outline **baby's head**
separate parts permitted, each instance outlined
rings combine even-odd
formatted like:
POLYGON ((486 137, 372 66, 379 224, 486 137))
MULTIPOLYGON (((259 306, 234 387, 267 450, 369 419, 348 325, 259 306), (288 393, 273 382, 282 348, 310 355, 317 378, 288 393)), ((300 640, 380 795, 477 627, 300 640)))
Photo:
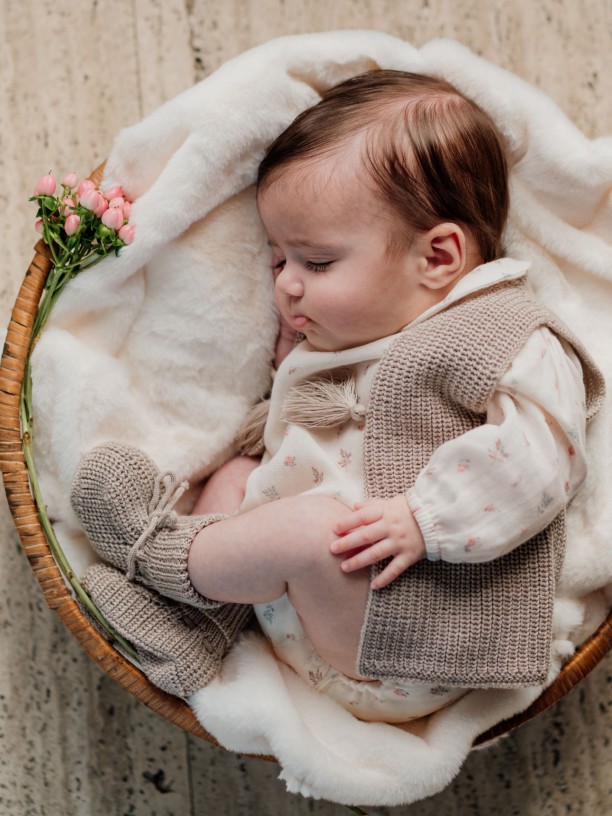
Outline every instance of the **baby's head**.
MULTIPOLYGON (((354 303, 364 332, 342 331, 337 339, 318 337, 314 329, 316 316, 309 313, 303 279, 288 292, 276 292, 281 310, 299 318, 295 323, 317 347, 343 348, 393 333, 446 294, 461 276, 480 263, 492 260, 501 255, 501 237, 508 210, 507 166, 502 138, 489 116, 447 82, 428 76, 390 71, 375 71, 351 79, 330 90, 319 104, 303 112, 271 145, 259 168, 257 188, 260 211, 277 256, 277 271, 297 270, 332 277, 350 255, 351 264, 368 261, 377 288, 392 286, 395 272, 411 285, 393 293, 407 307, 393 309, 388 319, 372 323, 370 311, 354 303), (312 337, 300 323, 302 316, 309 319, 312 337)), ((362 288, 366 280, 354 275, 343 283, 362 288)), ((375 290, 367 286, 370 299, 375 290)))

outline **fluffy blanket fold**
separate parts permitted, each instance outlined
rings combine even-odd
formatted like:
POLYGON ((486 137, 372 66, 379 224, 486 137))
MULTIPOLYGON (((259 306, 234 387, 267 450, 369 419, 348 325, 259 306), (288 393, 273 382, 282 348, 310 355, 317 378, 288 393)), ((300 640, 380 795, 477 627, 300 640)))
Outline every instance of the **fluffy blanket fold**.
MULTIPOLYGON (((62 296, 35 353, 33 361, 36 455, 42 489, 59 536, 77 573, 95 559, 77 525, 67 499, 78 456, 98 442, 114 439, 143 446, 162 468, 171 468, 196 483, 231 454, 231 442, 249 406, 266 391, 277 328, 266 240, 257 215, 252 184, 264 149, 300 111, 317 101, 321 91, 350 76, 378 67, 432 73, 449 80, 491 113, 509 142, 511 158, 511 214, 506 236, 507 254, 533 261, 529 279, 536 294, 582 338, 608 378, 612 375, 612 353, 608 339, 612 291, 612 138, 586 139, 545 94, 452 41, 436 39, 419 50, 394 37, 375 31, 347 31, 285 37, 246 52, 118 136, 106 166, 105 182, 122 185, 135 200, 132 213, 137 239, 119 254, 77 277, 62 296)), ((247 634, 234 648, 220 677, 190 700, 201 723, 226 747, 242 752, 276 754, 289 790, 350 804, 398 805, 437 793, 456 775, 476 735, 494 723, 528 706, 540 689, 476 692, 408 729, 357 721, 329 699, 310 691, 289 669, 277 663, 261 639, 247 634)), ((568 552, 556 603, 553 675, 577 643, 594 629, 609 606, 612 577, 612 503, 608 494, 609 417, 604 410, 592 424, 589 443, 590 473, 585 487, 570 509, 568 552)))

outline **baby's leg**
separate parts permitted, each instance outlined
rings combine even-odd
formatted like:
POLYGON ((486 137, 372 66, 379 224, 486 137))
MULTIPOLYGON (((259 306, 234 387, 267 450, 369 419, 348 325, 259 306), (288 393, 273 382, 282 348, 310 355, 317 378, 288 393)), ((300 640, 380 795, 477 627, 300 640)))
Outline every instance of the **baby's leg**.
POLYGON ((275 600, 286 592, 298 613, 306 633, 316 650, 332 665, 349 676, 358 677, 355 667, 361 628, 367 602, 369 578, 367 570, 346 574, 340 568, 341 559, 330 552, 333 525, 350 511, 343 505, 326 497, 300 496, 269 503, 248 512, 206 527, 197 534, 189 551, 188 565, 189 577, 195 589, 208 598, 239 603, 263 603, 275 600))
POLYGON ((247 479, 250 474, 260 463, 260 458, 245 456, 236 456, 217 469, 208 479, 192 511, 193 515, 203 515, 211 513, 218 513, 232 515, 238 510, 244 498, 247 479))

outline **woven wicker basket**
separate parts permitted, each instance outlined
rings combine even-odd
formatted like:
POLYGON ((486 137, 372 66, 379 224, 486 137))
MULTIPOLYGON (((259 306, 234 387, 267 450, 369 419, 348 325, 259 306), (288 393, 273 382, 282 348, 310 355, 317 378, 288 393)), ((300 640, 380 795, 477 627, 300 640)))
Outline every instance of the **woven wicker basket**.
MULTIPOLYGON (((158 689, 98 632, 72 596, 52 555, 31 493, 29 476, 23 452, 19 408, 20 395, 32 326, 51 262, 46 246, 40 240, 35 248, 35 254, 22 284, 12 313, 0 367, 0 463, 10 510, 24 550, 40 583, 48 606, 57 612, 65 625, 85 650, 101 668, 137 698, 163 717, 186 731, 215 744, 219 744, 199 724, 187 703, 158 689)), ((481 744, 514 729, 560 700, 592 670, 612 647, 612 611, 606 620, 565 665, 555 680, 525 712, 498 724, 477 739, 474 744, 481 744)), ((103 167, 99 167, 90 177, 99 184, 103 167)))

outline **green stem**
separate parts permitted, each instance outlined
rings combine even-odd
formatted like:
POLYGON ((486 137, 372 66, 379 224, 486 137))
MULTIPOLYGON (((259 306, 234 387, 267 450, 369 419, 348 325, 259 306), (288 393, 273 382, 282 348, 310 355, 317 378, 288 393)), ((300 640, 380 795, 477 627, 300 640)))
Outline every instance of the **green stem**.
MULTIPOLYGON (((42 527, 51 552, 60 570, 83 606, 105 632, 110 640, 116 642, 131 658, 138 659, 136 650, 116 632, 105 619, 84 590, 72 569, 58 540, 47 513, 40 489, 33 454, 32 380, 31 375, 31 356, 35 343, 47 320, 54 302, 69 278, 64 279, 62 285, 56 286, 60 275, 54 275, 51 286, 46 291, 36 316, 30 339, 30 343, 25 365, 20 397, 19 411, 21 424, 22 446, 32 492, 42 527)), ((57 270, 53 269, 50 275, 57 270)))

